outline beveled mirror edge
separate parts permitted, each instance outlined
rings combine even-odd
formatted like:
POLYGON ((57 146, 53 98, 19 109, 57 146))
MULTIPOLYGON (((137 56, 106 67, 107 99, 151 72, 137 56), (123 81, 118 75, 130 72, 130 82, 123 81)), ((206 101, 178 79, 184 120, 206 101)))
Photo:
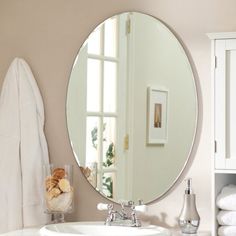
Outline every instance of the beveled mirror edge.
MULTIPOLYGON (((153 18, 157 20, 162 23, 171 34, 173 34, 181 47, 187 58, 189 68, 191 69, 194 83, 194 88, 196 96, 196 114, 194 134, 192 140, 189 152, 185 162, 182 169, 173 182, 165 191, 154 199, 148 202, 145 202, 145 205, 150 205, 155 203, 161 200, 170 194, 183 180, 188 171, 192 164, 197 151, 198 146, 199 144, 202 127, 202 98, 198 74, 193 60, 191 54, 181 38, 172 27, 155 16, 149 13, 138 11, 126 11, 122 12, 119 12, 104 19, 91 30, 81 45, 76 53, 75 57, 73 57, 73 62, 70 71, 66 88, 65 114, 65 119, 67 122, 67 112, 68 94, 68 90, 73 67, 76 62, 76 59, 80 51, 87 42, 89 36, 95 29, 101 25, 107 20, 118 15, 128 13, 137 13, 144 14, 153 18)), ((107 198, 102 192, 96 189, 91 185, 89 181, 82 172, 80 168, 79 170, 83 176, 86 181, 93 190, 103 198, 104 198, 104 202, 111 202, 115 204, 119 204, 118 202, 112 199, 107 198)), ((66 122, 67 133, 70 146, 72 152, 74 156, 79 167, 79 160, 75 156, 73 148, 70 141, 68 123, 66 122)))

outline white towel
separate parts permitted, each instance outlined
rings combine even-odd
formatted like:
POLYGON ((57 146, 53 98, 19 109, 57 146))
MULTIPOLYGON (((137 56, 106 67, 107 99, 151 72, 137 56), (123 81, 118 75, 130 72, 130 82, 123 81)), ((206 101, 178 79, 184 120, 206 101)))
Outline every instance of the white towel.
POLYGON ((216 200, 216 203, 219 208, 223 210, 236 211, 236 186, 234 185, 227 185, 222 189, 220 194, 218 196, 216 200))
POLYGON ((218 235, 221 236, 235 236, 236 234, 236 226, 222 226, 218 228, 218 235))
POLYGON ((44 123, 44 114, 42 98, 30 68, 24 60, 16 58, 10 66, 3 84, 0 99, 0 192, 0 233, 8 231, 36 225, 45 224, 48 218, 44 212, 43 199, 43 165, 48 163, 48 153, 46 141, 43 131, 44 123))
POLYGON ((230 226, 236 226, 236 211, 225 211, 224 210, 220 211, 217 215, 217 218, 219 225, 230 226))

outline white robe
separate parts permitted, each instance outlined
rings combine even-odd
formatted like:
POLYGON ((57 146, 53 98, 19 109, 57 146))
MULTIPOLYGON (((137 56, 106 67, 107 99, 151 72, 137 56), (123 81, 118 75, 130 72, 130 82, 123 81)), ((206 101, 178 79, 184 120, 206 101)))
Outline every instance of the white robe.
POLYGON ((44 212, 43 199, 43 165, 49 163, 47 145, 43 130, 44 126, 44 111, 42 99, 38 88, 36 82, 30 69, 26 62, 22 59, 16 58, 12 63, 9 68, 3 84, 0 99, 0 233, 26 227, 38 225, 46 223, 48 218, 44 212))

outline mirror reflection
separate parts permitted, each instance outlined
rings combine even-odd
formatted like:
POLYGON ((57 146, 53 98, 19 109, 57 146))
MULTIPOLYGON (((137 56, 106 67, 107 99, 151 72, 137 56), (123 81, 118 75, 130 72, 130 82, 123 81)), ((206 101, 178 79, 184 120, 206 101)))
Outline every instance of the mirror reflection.
POLYGON ((197 116, 197 100, 194 79, 189 61, 180 43, 169 29, 163 23, 152 17, 141 13, 131 12, 117 15, 106 20, 93 31, 81 48, 76 58, 72 69, 68 88, 67 103, 67 118, 69 134, 75 157, 83 173, 91 185, 102 194, 113 201, 126 200, 132 200, 136 202, 141 199, 146 203, 150 202, 164 194, 175 182, 184 168, 189 156, 195 136, 197 116))

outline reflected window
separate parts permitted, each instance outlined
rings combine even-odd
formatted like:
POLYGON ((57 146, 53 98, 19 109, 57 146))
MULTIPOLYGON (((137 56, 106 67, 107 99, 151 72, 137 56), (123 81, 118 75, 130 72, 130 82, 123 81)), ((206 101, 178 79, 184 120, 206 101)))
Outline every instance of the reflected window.
POLYGON ((93 31, 89 37, 88 44, 88 53, 93 54, 100 55, 101 53, 101 31, 102 30, 98 29, 94 31, 93 31))
POLYGON ((115 151, 116 147, 117 113, 117 83, 118 59, 117 55, 118 49, 118 21, 117 16, 108 20, 91 34, 88 39, 87 56, 87 116, 86 149, 86 166, 90 166, 96 163, 96 186, 106 197, 113 198, 114 196, 114 183, 116 174, 115 151))
POLYGON ((87 63, 87 111, 95 112, 99 112, 101 109, 100 101, 101 85, 101 61, 96 59, 92 59, 88 58, 87 63))
POLYGON ((111 18, 105 21, 104 32, 105 30, 104 35, 105 40, 104 49, 104 55, 110 57, 116 57, 117 55, 117 21, 117 17, 113 17, 115 18, 111 18))

